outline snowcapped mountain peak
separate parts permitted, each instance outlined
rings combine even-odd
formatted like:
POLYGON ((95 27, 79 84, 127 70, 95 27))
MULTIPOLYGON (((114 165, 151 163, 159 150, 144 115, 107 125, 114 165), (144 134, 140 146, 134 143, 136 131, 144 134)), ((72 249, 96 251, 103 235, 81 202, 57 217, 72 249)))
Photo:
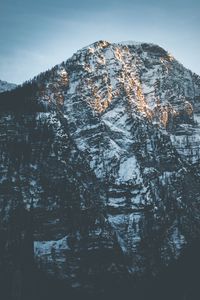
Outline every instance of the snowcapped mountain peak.
POLYGON ((72 286, 90 286, 92 273, 98 278, 102 271, 103 276, 114 269, 127 274, 146 274, 159 272, 160 265, 168 265, 171 260, 179 256, 182 248, 195 236, 199 237, 199 204, 200 126, 200 77, 187 69, 162 48, 154 44, 129 42, 112 44, 106 41, 99 41, 76 52, 71 58, 12 91, 0 94, 0 103, 6 112, 2 111, 0 147, 5 168, 1 169, 1 181, 3 194, 1 223, 8 226, 8 221, 15 203, 23 204, 26 209, 33 209, 37 224, 33 235, 35 262, 44 270, 67 281, 72 286), (102 253, 109 253, 102 266, 97 265, 98 259, 90 259, 91 254, 97 255, 102 253), (90 254, 87 264, 82 264, 83 250, 90 254), (15 111, 23 111, 15 117, 15 111), (13 169, 12 179, 10 174, 13 169), (80 274, 84 275, 83 281, 80 274))
POLYGON ((139 112, 149 118, 158 119, 158 114, 160 114, 160 124, 166 127, 170 115, 175 109, 177 112, 177 106, 175 102, 180 101, 184 107, 184 101, 188 98, 193 99, 199 95, 199 89, 196 83, 198 80, 198 76, 195 77, 193 73, 186 69, 174 59, 174 57, 162 48, 157 45, 150 43, 124 42, 112 44, 106 41, 98 41, 74 53, 75 54, 57 69, 64 68, 68 79, 66 87, 66 94, 71 95, 78 94, 80 89, 82 99, 97 113, 101 114, 108 109, 111 103, 115 103, 118 98, 124 98, 132 108, 132 113, 139 112), (174 80, 177 82, 173 88, 174 80))
MULTIPOLYGON (((173 144, 177 144, 181 123, 194 124, 194 119, 198 119, 200 90, 199 77, 179 64, 167 51, 155 44, 127 42, 113 44, 106 41, 98 41, 76 52, 71 58, 35 79, 35 84, 39 86, 37 93, 37 100, 49 110, 57 107, 62 111, 78 147, 81 151, 90 153, 92 158, 90 165, 98 177, 104 177, 108 173, 115 178, 115 182, 119 181, 117 170, 119 171, 124 162, 123 155, 134 143, 135 137, 132 132, 133 128, 132 122, 139 124, 143 123, 143 127, 152 125, 171 132, 178 132, 172 138, 173 144), (102 135, 102 131, 105 131, 107 148, 104 154, 107 158, 100 160, 99 145, 91 146, 95 136, 102 135), (93 156, 93 152, 99 154, 93 156), (117 157, 118 161, 114 162, 117 157)), ((140 182, 140 176, 138 171, 137 176, 133 176, 135 182, 140 182)), ((195 129, 193 139, 197 136, 195 129)))

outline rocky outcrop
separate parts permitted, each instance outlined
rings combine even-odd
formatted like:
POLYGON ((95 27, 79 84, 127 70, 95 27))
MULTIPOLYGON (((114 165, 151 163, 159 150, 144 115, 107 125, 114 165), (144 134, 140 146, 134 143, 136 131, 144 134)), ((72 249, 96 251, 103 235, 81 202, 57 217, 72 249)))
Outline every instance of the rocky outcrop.
POLYGON ((1 146, 1 193, 0 208, 2 233, 6 238, 2 245, 3 261, 11 262, 14 267, 21 259, 13 254, 13 247, 21 248, 28 235, 33 244, 25 251, 33 251, 35 262, 40 269, 57 278, 65 280, 71 287, 103 290, 109 280, 154 274, 180 255, 183 247, 199 236, 199 199, 200 195, 199 180, 199 120, 200 81, 199 77, 183 67, 168 53, 158 46, 151 44, 124 43, 112 44, 105 41, 100 41, 79 51, 66 61, 11 92, 5 93, 0 98, 2 106, 0 134, 1 146), (16 229, 13 224, 13 218, 20 224, 16 229))

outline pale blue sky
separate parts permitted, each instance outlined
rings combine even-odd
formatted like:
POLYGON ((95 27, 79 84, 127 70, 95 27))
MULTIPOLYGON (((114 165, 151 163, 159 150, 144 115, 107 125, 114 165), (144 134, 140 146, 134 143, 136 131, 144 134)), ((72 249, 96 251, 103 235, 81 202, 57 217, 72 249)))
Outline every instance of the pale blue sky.
POLYGON ((182 63, 196 73, 200 74, 200 61, 199 57, 200 49, 200 0, 170 0, 166 1, 160 0, 100 0, 102 1, 89 0, 0 0, 0 79, 16 83, 20 83, 55 65, 68 58, 77 50, 89 44, 101 39, 107 40, 113 42, 130 40, 156 43, 163 47, 175 56, 182 63))

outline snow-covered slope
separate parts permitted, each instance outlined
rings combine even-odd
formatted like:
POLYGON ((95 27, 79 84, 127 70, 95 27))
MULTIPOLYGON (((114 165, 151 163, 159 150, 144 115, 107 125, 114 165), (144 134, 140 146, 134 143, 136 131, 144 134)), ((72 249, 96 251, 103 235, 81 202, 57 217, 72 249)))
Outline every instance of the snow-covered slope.
POLYGON ((17 86, 15 84, 6 82, 7 81, 1 81, 0 79, 0 93, 3 92, 11 90, 15 88, 17 86))
POLYGON ((3 192, 1 200, 2 224, 8 223, 12 212, 11 195, 16 207, 20 202, 26 211, 33 211, 35 218, 33 239, 34 245, 35 260, 40 268, 57 277, 67 280, 71 286, 95 288, 93 279, 99 276, 118 274, 139 275, 159 272, 160 268, 179 256, 184 246, 199 235, 199 218, 200 180, 198 168, 200 164, 199 154, 200 77, 185 68, 171 55, 157 45, 152 44, 129 42, 111 44, 105 41, 100 41, 78 51, 67 61, 40 75, 13 93, 6 93, 0 101, 19 102, 19 106, 28 107, 34 101, 39 105, 30 113, 24 111, 20 118, 14 111, 1 119, 2 165, 1 169, 3 192), (6 128, 8 138, 4 137, 6 128))

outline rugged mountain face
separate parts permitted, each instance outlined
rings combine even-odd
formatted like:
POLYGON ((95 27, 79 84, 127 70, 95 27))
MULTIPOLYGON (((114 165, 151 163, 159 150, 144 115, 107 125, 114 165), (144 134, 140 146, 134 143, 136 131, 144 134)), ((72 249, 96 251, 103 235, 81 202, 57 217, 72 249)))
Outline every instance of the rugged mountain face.
POLYGON ((117 282, 121 278, 139 277, 158 273, 165 266, 180 255, 182 249, 194 239, 199 237, 199 225, 200 178, 199 174, 200 126, 200 77, 185 68, 163 49, 156 45, 141 43, 125 43, 111 44, 105 41, 99 41, 79 51, 68 60, 10 92, 0 94, 1 116, 0 138, 1 156, 1 195, 0 203, 2 242, 2 266, 11 264, 12 268, 23 274, 24 256, 33 257, 38 268, 57 278, 66 280, 71 287, 103 290, 113 277, 117 282), (13 254, 13 248, 19 249, 13 254))
POLYGON ((17 86, 15 84, 9 83, 5 81, 1 81, 0 79, 0 93, 3 92, 11 90, 15 88, 17 86))

